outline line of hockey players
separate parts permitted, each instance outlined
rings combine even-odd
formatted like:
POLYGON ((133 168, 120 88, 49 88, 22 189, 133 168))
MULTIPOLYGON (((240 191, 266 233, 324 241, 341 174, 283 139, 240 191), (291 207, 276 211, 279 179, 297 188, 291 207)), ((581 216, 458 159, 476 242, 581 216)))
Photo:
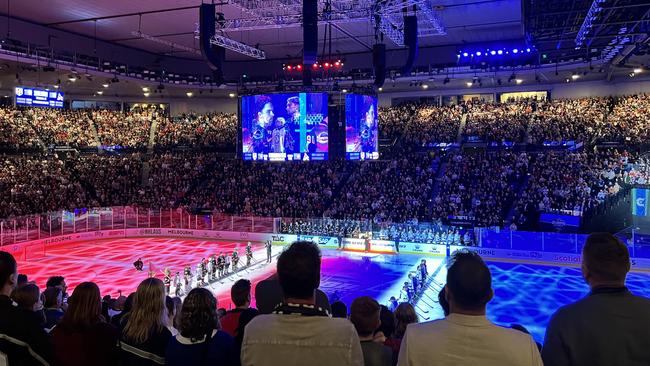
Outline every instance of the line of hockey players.
POLYGON ((229 255, 222 252, 218 255, 213 255, 207 259, 203 257, 197 265, 193 273, 190 265, 184 267, 182 276, 180 270, 172 277, 172 273, 168 267, 163 270, 163 281, 165 288, 167 294, 171 294, 171 288, 174 287, 174 296, 180 296, 189 292, 193 287, 203 287, 210 283, 221 279, 251 265, 253 260, 253 254, 250 241, 245 249, 246 264, 240 263, 240 257, 237 248, 229 255))
POLYGON ((422 259, 418 265, 416 271, 408 273, 408 281, 405 281, 400 293, 399 298, 391 297, 389 301, 389 307, 393 312, 400 302, 408 302, 413 304, 418 298, 427 288, 427 284, 426 282, 429 275, 426 260, 422 259))

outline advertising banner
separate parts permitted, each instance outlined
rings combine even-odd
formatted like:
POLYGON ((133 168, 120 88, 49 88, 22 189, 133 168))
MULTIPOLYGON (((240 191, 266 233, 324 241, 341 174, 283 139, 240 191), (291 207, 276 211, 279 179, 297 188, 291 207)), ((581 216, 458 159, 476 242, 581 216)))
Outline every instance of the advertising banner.
POLYGON ((370 252, 385 253, 395 253, 395 242, 393 241, 381 240, 371 240, 370 243, 370 252))
POLYGON ((305 235, 298 235, 298 240, 303 241, 310 241, 316 243, 319 247, 326 248, 339 248, 340 240, 336 237, 321 236, 305 235))
POLYGON ((344 238, 342 241, 343 248, 346 250, 359 251, 365 251, 369 248, 366 247, 366 240, 364 239, 350 238, 344 238))
POLYGON ((426 254, 436 256, 446 256, 446 248, 444 245, 432 244, 419 243, 411 242, 399 242, 399 253, 410 254, 426 254))

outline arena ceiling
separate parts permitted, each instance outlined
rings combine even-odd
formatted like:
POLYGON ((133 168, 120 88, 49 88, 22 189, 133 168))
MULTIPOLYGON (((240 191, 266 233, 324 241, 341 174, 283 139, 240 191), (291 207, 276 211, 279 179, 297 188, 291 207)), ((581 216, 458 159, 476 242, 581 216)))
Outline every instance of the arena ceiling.
MULTIPOLYGON (((160 54, 172 54, 179 57, 198 58, 199 55, 141 38, 132 34, 137 31, 186 47, 198 49, 198 44, 194 34, 198 20, 200 0, 167 0, 145 1, 121 0, 49 0, 46 7, 41 1, 31 1, 19 2, 10 0, 9 12, 11 16, 58 29, 160 54)), ((504 40, 523 39, 524 33, 521 0, 419 0, 430 5, 444 28, 444 35, 424 34, 420 35, 420 47, 488 42, 504 40)), ((272 16, 286 15, 287 19, 300 13, 300 0, 227 0, 217 3, 217 11, 224 14, 225 20, 232 21, 222 32, 229 37, 264 50, 270 59, 294 58, 302 53, 302 31, 298 19, 285 21, 278 25, 267 20, 272 16), (245 6, 250 8, 259 7, 256 11, 246 10, 245 6), (238 19, 242 26, 235 26, 238 19)), ((375 30, 367 16, 341 11, 338 18, 332 21, 332 52, 343 54, 367 52, 375 41, 375 30)), ((332 0, 332 7, 365 9, 375 2, 368 0, 332 0)), ((321 21, 319 25, 319 38, 322 46, 325 22, 321 21)), ((229 53, 228 59, 247 60, 246 56, 229 53)), ((386 43, 389 50, 400 47, 387 38, 386 43)), ((319 1, 322 9, 324 1, 319 1)))

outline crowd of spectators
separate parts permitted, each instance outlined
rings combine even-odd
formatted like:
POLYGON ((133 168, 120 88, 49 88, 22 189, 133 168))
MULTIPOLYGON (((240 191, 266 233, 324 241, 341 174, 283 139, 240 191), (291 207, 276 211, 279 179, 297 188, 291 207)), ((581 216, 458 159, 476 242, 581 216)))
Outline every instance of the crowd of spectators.
POLYGON ((40 146, 38 136, 32 127, 26 112, 11 108, 4 107, 0 109, 0 148, 17 149, 35 149, 40 146))
POLYGON ((463 132, 466 141, 500 142, 522 142, 528 127, 529 119, 533 108, 531 102, 527 101, 519 101, 521 102, 501 103, 497 104, 480 102, 467 104, 467 116, 465 128, 463 132))
MULTIPOLYGON (((416 312, 419 296, 410 296, 402 304, 393 296, 386 306, 361 292, 348 306, 340 301, 331 303, 321 289, 321 252, 316 244, 302 241, 290 244, 278 258, 275 274, 257 284, 254 293, 250 280, 240 279, 231 286, 230 298, 234 306, 231 310, 218 309, 215 296, 206 288, 194 288, 182 299, 168 297, 163 281, 154 277, 143 280, 132 294, 114 299, 104 296, 96 283, 88 282, 77 283, 69 297, 65 277, 50 277, 43 291, 20 272, 15 257, 0 250, 0 325, 0 352, 6 361, 19 365, 189 365, 261 366, 302 365, 307 359, 311 365, 376 366, 415 366, 437 364, 525 366, 558 365, 611 365, 644 364, 650 362, 649 339, 645 336, 650 325, 650 299, 631 294, 624 284, 631 265, 628 248, 611 233, 593 233, 583 247, 582 268, 590 293, 574 303, 557 309, 548 325, 543 346, 537 343, 522 325, 498 326, 486 317, 490 300, 504 295, 494 291, 491 270, 476 251, 458 250, 449 257, 445 283, 438 289, 438 303, 444 316, 437 320, 420 322, 416 312), (258 309, 253 307, 253 295, 258 309)), ((426 288, 431 280, 424 264, 420 263, 421 283, 410 274, 404 287, 426 288)))
POLYGON ((425 105, 419 105, 410 122, 404 129, 404 133, 405 143, 420 146, 427 146, 434 143, 451 143, 456 142, 463 110, 462 106, 457 105, 437 107, 425 105))
POLYGON ((81 147, 96 146, 97 142, 93 132, 93 123, 88 112, 83 110, 63 110, 43 108, 31 108, 21 110, 31 122, 34 129, 38 134, 43 143, 48 146, 53 145, 65 145, 77 148, 81 147))
POLYGON ((529 158, 528 154, 499 150, 498 151, 459 153, 451 156, 445 171, 439 182, 440 191, 433 200, 432 216, 442 218, 453 216, 474 222, 477 226, 500 226, 508 208, 513 200, 528 171, 529 158))
POLYGON ((162 146, 170 146, 189 145, 195 147, 234 146, 236 140, 237 128, 237 114, 215 113, 200 115, 192 113, 183 115, 170 119, 164 119, 160 121, 157 130, 156 144, 162 146))
POLYGON ((531 173, 526 188, 521 194, 516 205, 515 220, 520 227, 533 221, 543 212, 561 212, 578 215, 603 203, 610 196, 616 195, 620 191, 625 174, 630 174, 633 165, 634 155, 625 150, 621 151, 614 149, 605 149, 592 153, 582 152, 578 153, 550 152, 536 156, 531 168, 531 173))
POLYGON ((638 94, 618 98, 610 114, 608 114, 605 125, 601 128, 599 136, 601 140, 623 142, 629 144, 642 144, 646 143, 650 137, 650 122, 647 117, 650 113, 650 94, 638 94))
POLYGON ((91 113, 96 128, 99 141, 102 146, 117 146, 125 148, 144 148, 148 144, 151 126, 153 120, 161 120, 165 118, 158 112, 154 110, 150 111, 146 110, 125 113, 106 110, 93 110, 91 113))
POLYGON ((56 156, 34 155, 26 155, 24 156, 10 156, 0 157, 0 218, 6 218, 33 213, 43 213, 56 210, 82 207, 91 201, 78 179, 74 178, 64 162, 56 156))
POLYGON ((375 223, 390 222, 415 222, 426 220, 428 203, 431 198, 433 183, 442 155, 432 154, 414 154, 404 155, 397 159, 389 161, 377 161, 357 166, 352 175, 341 191, 338 197, 324 213, 324 216, 340 219, 356 219, 367 220, 375 223))
POLYGON ((536 102, 536 110, 532 113, 529 134, 529 142, 535 144, 557 144, 572 140, 578 142, 589 143, 597 134, 603 124, 605 114, 609 100, 605 98, 595 98, 565 99, 536 102))

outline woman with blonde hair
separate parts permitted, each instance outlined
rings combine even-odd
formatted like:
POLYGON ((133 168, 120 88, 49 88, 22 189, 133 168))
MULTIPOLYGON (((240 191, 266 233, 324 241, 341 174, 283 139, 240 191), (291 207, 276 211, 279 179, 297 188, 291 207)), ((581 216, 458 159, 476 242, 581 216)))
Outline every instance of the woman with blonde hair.
POLYGON ((165 364, 165 354, 167 345, 172 335, 167 326, 168 321, 165 290, 163 282, 156 278, 149 278, 142 281, 135 292, 132 309, 125 317, 123 321, 124 327, 121 335, 120 344, 123 365, 158 365, 165 364))
POLYGON ((118 329, 107 323, 101 314, 101 303, 100 290, 94 282, 84 282, 75 287, 74 291, 68 302, 69 306, 58 325, 52 330, 52 340, 56 364, 61 366, 104 365, 108 366, 116 364, 118 353, 117 345, 119 336, 118 329))

